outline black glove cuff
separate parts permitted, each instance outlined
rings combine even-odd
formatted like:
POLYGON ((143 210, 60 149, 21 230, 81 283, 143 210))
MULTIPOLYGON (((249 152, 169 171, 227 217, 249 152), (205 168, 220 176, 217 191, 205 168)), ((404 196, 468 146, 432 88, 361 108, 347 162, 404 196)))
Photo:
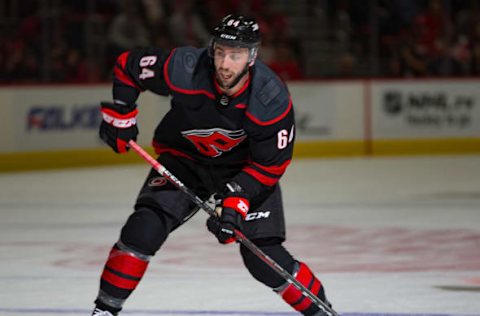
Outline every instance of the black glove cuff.
POLYGON ((107 102, 105 101, 100 103, 102 108, 107 108, 112 110, 122 115, 128 114, 135 110, 138 106, 136 104, 130 105, 125 103, 121 101, 116 100, 115 102, 107 102))

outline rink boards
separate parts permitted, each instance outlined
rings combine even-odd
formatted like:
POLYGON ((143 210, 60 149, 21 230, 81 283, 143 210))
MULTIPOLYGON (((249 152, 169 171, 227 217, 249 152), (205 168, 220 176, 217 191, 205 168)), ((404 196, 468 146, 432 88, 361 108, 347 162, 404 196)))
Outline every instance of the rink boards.
MULTIPOLYGON (((479 79, 457 80, 433 80, 393 80, 309 81, 288 83, 295 107, 297 140, 295 150, 296 157, 307 157, 436 154, 480 154, 480 100, 479 79)), ((2 123, 0 127, 0 171, 33 169, 72 166, 111 164, 139 161, 132 155, 117 157, 101 143, 98 137, 98 126, 101 120, 98 109, 99 101, 111 99, 111 85, 60 85, 1 87, 0 92, 2 123)), ((154 128, 169 108, 169 99, 146 92, 142 94, 138 101, 140 111, 139 120, 139 144, 149 145, 154 128)))

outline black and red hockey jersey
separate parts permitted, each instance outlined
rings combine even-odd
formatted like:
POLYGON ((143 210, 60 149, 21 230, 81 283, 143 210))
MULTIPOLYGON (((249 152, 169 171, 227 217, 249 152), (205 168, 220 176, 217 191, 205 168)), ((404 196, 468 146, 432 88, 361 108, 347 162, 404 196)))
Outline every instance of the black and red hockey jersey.
POLYGON ((153 48, 141 49, 124 53, 118 57, 114 70, 114 84, 113 93, 114 99, 133 105, 141 91, 148 90, 158 94, 171 97, 171 108, 156 127, 153 144, 158 154, 166 152, 206 164, 239 166, 240 172, 233 178, 251 197, 276 184, 285 171, 292 158, 294 138, 294 113, 290 96, 285 85, 268 67, 258 60, 250 70, 250 78, 235 95, 228 97, 223 95, 215 79, 213 63, 206 50, 189 47, 182 47, 169 51, 153 48))

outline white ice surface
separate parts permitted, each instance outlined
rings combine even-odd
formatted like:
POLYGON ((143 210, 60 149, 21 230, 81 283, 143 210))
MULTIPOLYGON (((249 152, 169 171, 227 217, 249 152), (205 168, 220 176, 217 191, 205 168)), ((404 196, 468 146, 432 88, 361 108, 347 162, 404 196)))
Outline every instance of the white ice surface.
MULTIPOLYGON (((309 264, 326 286, 328 296, 339 313, 381 314, 385 313, 462 315, 480 315, 480 291, 446 291, 436 286, 451 285, 472 289, 480 287, 480 156, 449 157, 295 160, 282 180, 287 222, 287 248, 299 259, 309 264)), ((145 164, 125 166, 52 171, 0 174, 0 316, 88 315, 97 292, 100 273, 111 245, 115 242, 148 169, 145 164)), ((124 315, 229 315, 294 314, 280 299, 267 288, 253 280, 243 267, 235 245, 220 246, 205 229, 206 214, 198 213, 193 219, 172 235, 154 259, 140 285, 125 305, 124 315)))

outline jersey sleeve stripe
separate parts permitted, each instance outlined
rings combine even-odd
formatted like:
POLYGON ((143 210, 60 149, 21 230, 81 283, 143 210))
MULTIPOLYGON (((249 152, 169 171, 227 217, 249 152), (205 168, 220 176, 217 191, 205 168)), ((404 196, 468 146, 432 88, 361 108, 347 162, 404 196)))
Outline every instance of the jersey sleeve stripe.
POLYGON ((253 163, 242 170, 247 173, 253 177, 261 183, 268 186, 272 186, 276 184, 285 171, 289 164, 290 164, 291 160, 288 160, 280 165, 276 166, 267 166, 261 165, 257 163, 253 163))
POLYGON ((290 96, 289 98, 289 102, 286 110, 281 114, 277 117, 271 120, 267 121, 262 121, 255 117, 254 115, 247 111, 245 113, 248 118, 258 125, 265 126, 274 124, 280 121, 287 116, 290 111, 292 108, 292 101, 290 96))
POLYGON ((265 175, 261 173, 250 166, 245 168, 242 171, 248 174, 258 181, 264 185, 268 186, 272 186, 276 184, 279 180, 279 178, 273 178, 265 175))
POLYGON ((121 82, 138 90, 143 90, 125 73, 126 65, 130 52, 124 52, 117 58, 117 62, 114 68, 114 74, 115 78, 121 82))
POLYGON ((213 100, 215 100, 215 98, 214 94, 208 91, 204 90, 195 90, 185 89, 175 86, 171 81, 169 74, 168 69, 170 65, 170 62, 174 54, 176 49, 173 49, 171 52, 164 65, 164 78, 166 83, 171 90, 176 92, 185 94, 192 95, 202 94, 213 100))
POLYGON ((138 90, 141 90, 121 69, 116 66, 115 65, 114 72, 115 78, 121 82, 138 90))
POLYGON ((126 65, 128 58, 130 54, 131 53, 127 51, 118 56, 117 61, 117 62, 120 66, 122 69, 126 69, 126 65))
POLYGON ((267 166, 261 165, 257 163, 253 163, 253 166, 261 170, 273 175, 280 176, 284 173, 291 161, 292 160, 288 160, 283 163, 283 164, 276 166, 267 166))

